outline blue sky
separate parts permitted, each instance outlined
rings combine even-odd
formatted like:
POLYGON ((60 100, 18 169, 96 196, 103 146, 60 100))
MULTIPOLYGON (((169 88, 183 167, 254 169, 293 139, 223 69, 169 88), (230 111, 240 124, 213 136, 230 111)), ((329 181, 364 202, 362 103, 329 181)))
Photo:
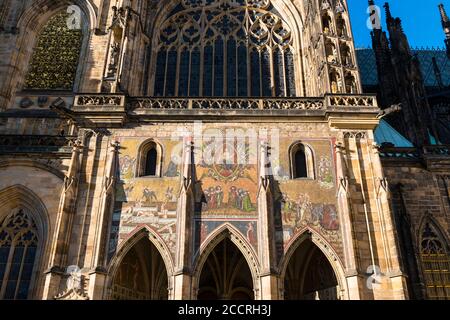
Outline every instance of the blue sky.
MULTIPOLYGON (((450 14, 450 0, 389 0, 392 16, 401 18, 404 30, 412 47, 443 47, 445 36, 442 29, 438 7, 438 4, 443 3, 449 16, 450 14)), ((364 47, 371 46, 370 30, 366 27, 368 3, 368 0, 347 0, 349 8, 356 47, 364 47)), ((386 30, 385 23, 385 12, 383 6, 386 0, 375 0, 375 2, 381 9, 381 18, 383 25, 383 29, 386 30)))

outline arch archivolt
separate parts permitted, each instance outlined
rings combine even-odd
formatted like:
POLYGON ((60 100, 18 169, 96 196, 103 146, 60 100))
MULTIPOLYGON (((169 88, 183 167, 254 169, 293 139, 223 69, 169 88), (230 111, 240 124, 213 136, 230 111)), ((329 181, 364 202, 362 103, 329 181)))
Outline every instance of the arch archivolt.
POLYGON ((209 256, 219 243, 220 244, 224 239, 228 238, 233 242, 244 257, 250 270, 253 280, 254 295, 256 300, 259 299, 259 290, 260 292, 258 277, 259 279, 260 269, 258 259, 256 254, 253 248, 245 239, 237 229, 229 223, 225 223, 212 232, 205 240, 196 254, 193 261, 193 297, 197 297, 199 286, 200 277, 205 263, 209 256))
POLYGON ((148 226, 143 226, 136 229, 129 237, 120 244, 114 256, 109 263, 108 271, 108 275, 105 288, 104 297, 109 298, 111 293, 110 290, 112 286, 114 278, 123 260, 130 250, 141 240, 145 238, 149 240, 155 247, 161 256, 164 262, 167 273, 169 298, 169 300, 172 295, 173 282, 172 278, 174 267, 173 259, 167 246, 162 238, 148 226))
POLYGON ((49 161, 45 162, 41 162, 37 160, 31 159, 24 159, 16 160, 12 161, 8 160, 0 161, 0 169, 7 169, 8 167, 21 166, 40 169, 41 170, 46 171, 52 174, 58 178, 63 182, 65 177, 65 173, 63 171, 61 167, 61 162, 56 161, 54 162, 49 161))
POLYGON ((310 240, 324 254, 331 266, 338 282, 339 299, 348 299, 348 288, 343 265, 338 255, 328 241, 315 231, 309 228, 305 228, 290 240, 285 250, 285 254, 279 264, 280 276, 280 288, 284 288, 284 281, 286 274, 287 268, 292 257, 299 246, 305 241, 310 240))

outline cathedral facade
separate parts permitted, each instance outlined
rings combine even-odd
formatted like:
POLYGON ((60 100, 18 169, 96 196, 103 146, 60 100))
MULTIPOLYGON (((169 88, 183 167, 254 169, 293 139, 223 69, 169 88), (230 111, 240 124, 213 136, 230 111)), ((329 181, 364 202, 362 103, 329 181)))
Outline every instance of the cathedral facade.
MULTIPOLYGON (((425 86, 420 64, 411 51, 399 19, 393 18, 387 6, 390 40, 380 28, 373 31, 373 58, 376 63, 377 85, 366 88, 360 72, 346 0, 4 0, 0 2, 0 299, 258 299, 445 299, 450 297, 449 247, 450 215, 450 156, 446 118, 450 120, 447 74, 450 64, 435 63, 439 88, 434 91, 425 86)), ((443 26, 450 40, 450 22, 441 6, 443 26)))

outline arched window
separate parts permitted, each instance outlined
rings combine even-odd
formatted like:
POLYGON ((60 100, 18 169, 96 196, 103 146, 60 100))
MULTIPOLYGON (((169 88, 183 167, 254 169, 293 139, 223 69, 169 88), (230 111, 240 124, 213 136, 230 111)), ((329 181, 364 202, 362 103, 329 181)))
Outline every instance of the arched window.
POLYGON ((155 38, 156 55, 154 59, 155 75, 153 92, 156 96, 295 96, 296 92, 294 76, 294 59, 293 38, 289 27, 268 0, 243 0, 225 1, 203 0, 182 0, 160 25, 155 38))
POLYGON ((433 223, 427 222, 424 226, 422 232, 420 245, 422 266, 428 299, 450 299, 450 258, 446 242, 436 227, 433 223))
POLYGON ((24 89, 56 90, 73 90, 74 82, 81 50, 82 42, 82 31, 78 29, 68 29, 69 14, 64 11, 53 16, 42 29, 38 37, 37 43, 34 50, 25 80, 24 89))
POLYGON ((1 223, 0 228, 0 299, 5 299, 9 300, 18 299, 27 299, 29 294, 30 285, 36 258, 38 242, 37 229, 35 222, 24 210, 16 210, 1 223))
POLYGON ((314 179, 314 167, 313 154, 311 149, 303 144, 298 143, 291 148, 291 170, 293 179, 305 178, 314 179))
POLYGON ((139 177, 159 177, 161 174, 162 150, 160 145, 151 139, 150 141, 146 142, 140 147, 139 156, 137 175, 139 177))

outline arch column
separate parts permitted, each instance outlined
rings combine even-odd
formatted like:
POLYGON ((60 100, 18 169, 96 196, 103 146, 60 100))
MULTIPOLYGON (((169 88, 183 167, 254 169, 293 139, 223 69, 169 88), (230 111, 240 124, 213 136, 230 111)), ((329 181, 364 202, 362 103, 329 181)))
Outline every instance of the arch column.
POLYGON ((107 242, 110 229, 110 223, 114 205, 116 180, 118 161, 118 153, 120 146, 118 142, 111 143, 109 154, 110 154, 106 170, 106 175, 103 181, 101 203, 97 217, 94 243, 92 268, 89 274, 89 281, 88 296, 94 300, 102 298, 106 277, 107 242))
POLYGON ((270 170, 269 145, 263 142, 260 147, 259 186, 257 199, 258 203, 258 252, 261 265, 260 282, 261 292, 259 297, 263 300, 273 300, 279 299, 278 274, 276 270, 276 248, 274 236, 274 215, 274 180, 270 170))
POLYGON ((174 287, 173 290, 173 299, 178 300, 193 299, 192 292, 192 277, 190 268, 191 264, 192 250, 193 218, 195 207, 194 191, 195 179, 194 149, 194 145, 191 138, 184 139, 183 158, 183 164, 181 180, 181 187, 178 200, 177 209, 177 226, 176 230, 177 236, 177 247, 173 280, 174 287))

